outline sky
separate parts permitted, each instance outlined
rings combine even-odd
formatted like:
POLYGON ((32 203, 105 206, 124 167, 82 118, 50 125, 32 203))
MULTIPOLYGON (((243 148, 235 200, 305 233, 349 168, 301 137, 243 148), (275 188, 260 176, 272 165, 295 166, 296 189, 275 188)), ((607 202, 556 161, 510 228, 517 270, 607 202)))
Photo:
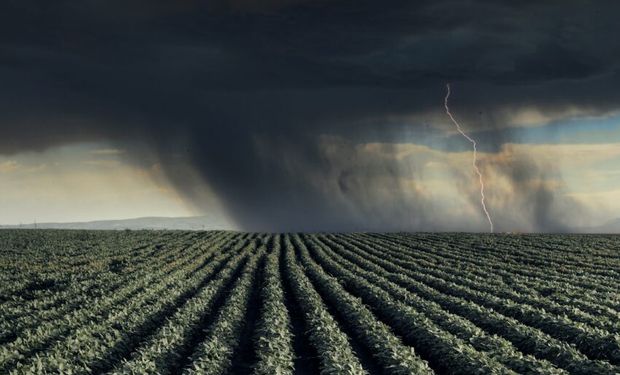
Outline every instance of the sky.
POLYGON ((497 231, 562 232, 600 225, 620 217, 620 45, 613 40, 620 31, 618 1, 469 1, 265 0, 218 0, 209 2, 160 0, 111 0, 61 1, 19 0, 0 3, 0 224, 76 221, 153 216, 207 215, 226 219, 233 229, 256 231, 489 231, 480 203, 480 185, 472 167, 472 145, 457 132, 443 108, 447 82, 451 84, 450 109, 468 135, 478 142, 478 165, 484 179, 486 203, 497 231))

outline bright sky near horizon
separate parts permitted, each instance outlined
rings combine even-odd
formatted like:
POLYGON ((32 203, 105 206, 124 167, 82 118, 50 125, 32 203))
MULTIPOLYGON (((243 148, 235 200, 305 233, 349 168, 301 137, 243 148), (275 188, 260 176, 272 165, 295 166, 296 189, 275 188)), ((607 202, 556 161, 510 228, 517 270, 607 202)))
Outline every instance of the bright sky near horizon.
POLYGON ((189 216, 197 214, 196 210, 181 197, 162 175, 155 161, 151 161, 151 165, 140 165, 128 162, 124 157, 125 151, 102 144, 75 144, 50 149, 40 152, 19 153, 8 157, 0 155, 0 224, 14 224, 38 222, 64 222, 121 219, 148 216, 189 216))
MULTIPOLYGON (((195 206, 192 201, 178 192, 163 172, 155 157, 138 161, 126 157, 126 150, 104 143, 79 143, 35 152, 26 152, 8 156, 0 156, 0 221, 0 225, 40 222, 63 222, 119 219, 149 216, 177 217, 204 214, 204 208, 195 206)), ((555 166, 558 179, 551 176, 545 181, 529 181, 530 184, 543 183, 559 195, 575 201, 581 206, 580 217, 569 218, 568 222, 575 226, 596 226, 618 217, 620 212, 620 116, 600 119, 566 119, 563 125, 553 124, 515 129, 515 138, 521 142, 505 144, 503 150, 484 150, 486 145, 482 143, 481 163, 492 160, 495 165, 504 155, 514 159, 524 156, 555 166), (552 129, 558 126, 569 130, 561 133, 561 137, 552 129)), ((442 211, 444 216, 465 215, 474 217, 473 226, 467 227, 458 222, 447 224, 450 229, 475 230, 479 220, 476 206, 462 192, 456 179, 467 179, 470 154, 466 144, 461 149, 449 151, 436 147, 440 143, 436 135, 418 144, 408 140, 406 135, 400 143, 360 143, 356 145, 357 158, 387 158, 405 171, 422 159, 423 179, 407 178, 407 173, 403 172, 403 181, 432 201, 435 209, 442 211), (454 167, 463 168, 465 177, 456 177, 450 171, 454 167)), ((501 217, 497 210, 511 210, 509 204, 524 205, 523 201, 513 200, 507 203, 502 194, 510 196, 513 192, 505 191, 501 177, 495 181, 498 171, 487 167, 485 171, 490 199, 490 210, 501 217)), ((209 215, 227 217, 226 212, 214 202, 209 215)), ((514 217, 515 230, 528 230, 527 224, 514 217)), ((483 131, 473 135, 485 140, 483 131)), ((469 185, 473 190, 476 181, 472 178, 469 185)), ((210 200, 217 203, 217 197, 211 194, 210 200)), ((444 133, 444 139, 454 135, 444 133)), ((515 212, 522 207, 514 207, 515 212)))

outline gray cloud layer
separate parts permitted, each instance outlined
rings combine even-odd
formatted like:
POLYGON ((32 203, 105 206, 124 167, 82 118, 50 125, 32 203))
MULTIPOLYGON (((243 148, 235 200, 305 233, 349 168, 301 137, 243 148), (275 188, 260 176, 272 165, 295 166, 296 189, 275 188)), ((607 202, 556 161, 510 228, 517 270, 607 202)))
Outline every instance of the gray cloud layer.
MULTIPOLYGON (((620 11, 618 1, 416 1, 269 1, 260 6, 244 1, 221 1, 205 7, 196 1, 19 1, 0 4, 0 153, 7 154, 81 141, 107 140, 145 144, 158 153, 174 184, 189 196, 194 188, 176 168, 181 163, 190 165, 203 176, 243 228, 261 230, 380 229, 459 229, 436 218, 423 198, 404 190, 396 166, 390 161, 354 163, 347 159, 356 156, 344 146, 328 158, 318 142, 321 135, 330 134, 352 141, 398 140, 405 115, 421 118, 440 112, 445 82, 451 81, 456 89, 454 110, 467 124, 494 129, 493 147, 499 148, 511 133, 506 127, 510 108, 533 108, 553 115, 572 107, 593 115, 619 109, 620 46, 612 41, 620 31, 616 16, 620 11), (418 219, 406 227, 401 219, 416 211, 418 219), (337 180, 338 194, 324 188, 337 180), (393 187, 387 197, 384 192, 385 183, 393 187)), ((552 192, 533 191, 515 182, 516 191, 537 207, 529 211, 536 230, 558 230, 565 227, 550 215, 557 199, 552 192)), ((535 180, 547 174, 532 163, 513 168, 535 180)), ((573 208, 569 201, 559 205, 573 208)))

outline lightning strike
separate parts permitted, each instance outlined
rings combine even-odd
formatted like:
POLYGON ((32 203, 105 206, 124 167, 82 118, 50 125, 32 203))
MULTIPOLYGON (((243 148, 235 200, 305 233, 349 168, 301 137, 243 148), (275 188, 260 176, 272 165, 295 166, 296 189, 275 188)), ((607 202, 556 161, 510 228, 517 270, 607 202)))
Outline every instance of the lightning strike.
POLYGON ((488 211, 485 203, 484 186, 484 181, 483 176, 477 165, 477 145, 476 141, 465 133, 462 129, 460 125, 455 119, 451 113, 448 104, 448 100, 450 96, 451 92, 449 83, 446 84, 447 92, 444 101, 444 106, 447 114, 456 127, 459 133, 470 142, 472 143, 473 147, 473 159, 472 164, 475 171, 479 178, 480 187, 481 203, 482 208, 485 214, 490 226, 490 232, 493 233, 494 227, 491 217, 488 211))

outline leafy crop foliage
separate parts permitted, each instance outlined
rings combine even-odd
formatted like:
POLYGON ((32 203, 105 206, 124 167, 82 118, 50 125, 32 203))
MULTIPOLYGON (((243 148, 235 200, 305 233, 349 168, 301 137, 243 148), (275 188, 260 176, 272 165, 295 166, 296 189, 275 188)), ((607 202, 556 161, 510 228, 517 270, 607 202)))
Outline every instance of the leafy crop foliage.
POLYGON ((223 232, 0 230, 0 374, 14 374, 412 374, 619 374, 620 368, 620 236, 557 235, 391 234, 273 234, 223 232))

